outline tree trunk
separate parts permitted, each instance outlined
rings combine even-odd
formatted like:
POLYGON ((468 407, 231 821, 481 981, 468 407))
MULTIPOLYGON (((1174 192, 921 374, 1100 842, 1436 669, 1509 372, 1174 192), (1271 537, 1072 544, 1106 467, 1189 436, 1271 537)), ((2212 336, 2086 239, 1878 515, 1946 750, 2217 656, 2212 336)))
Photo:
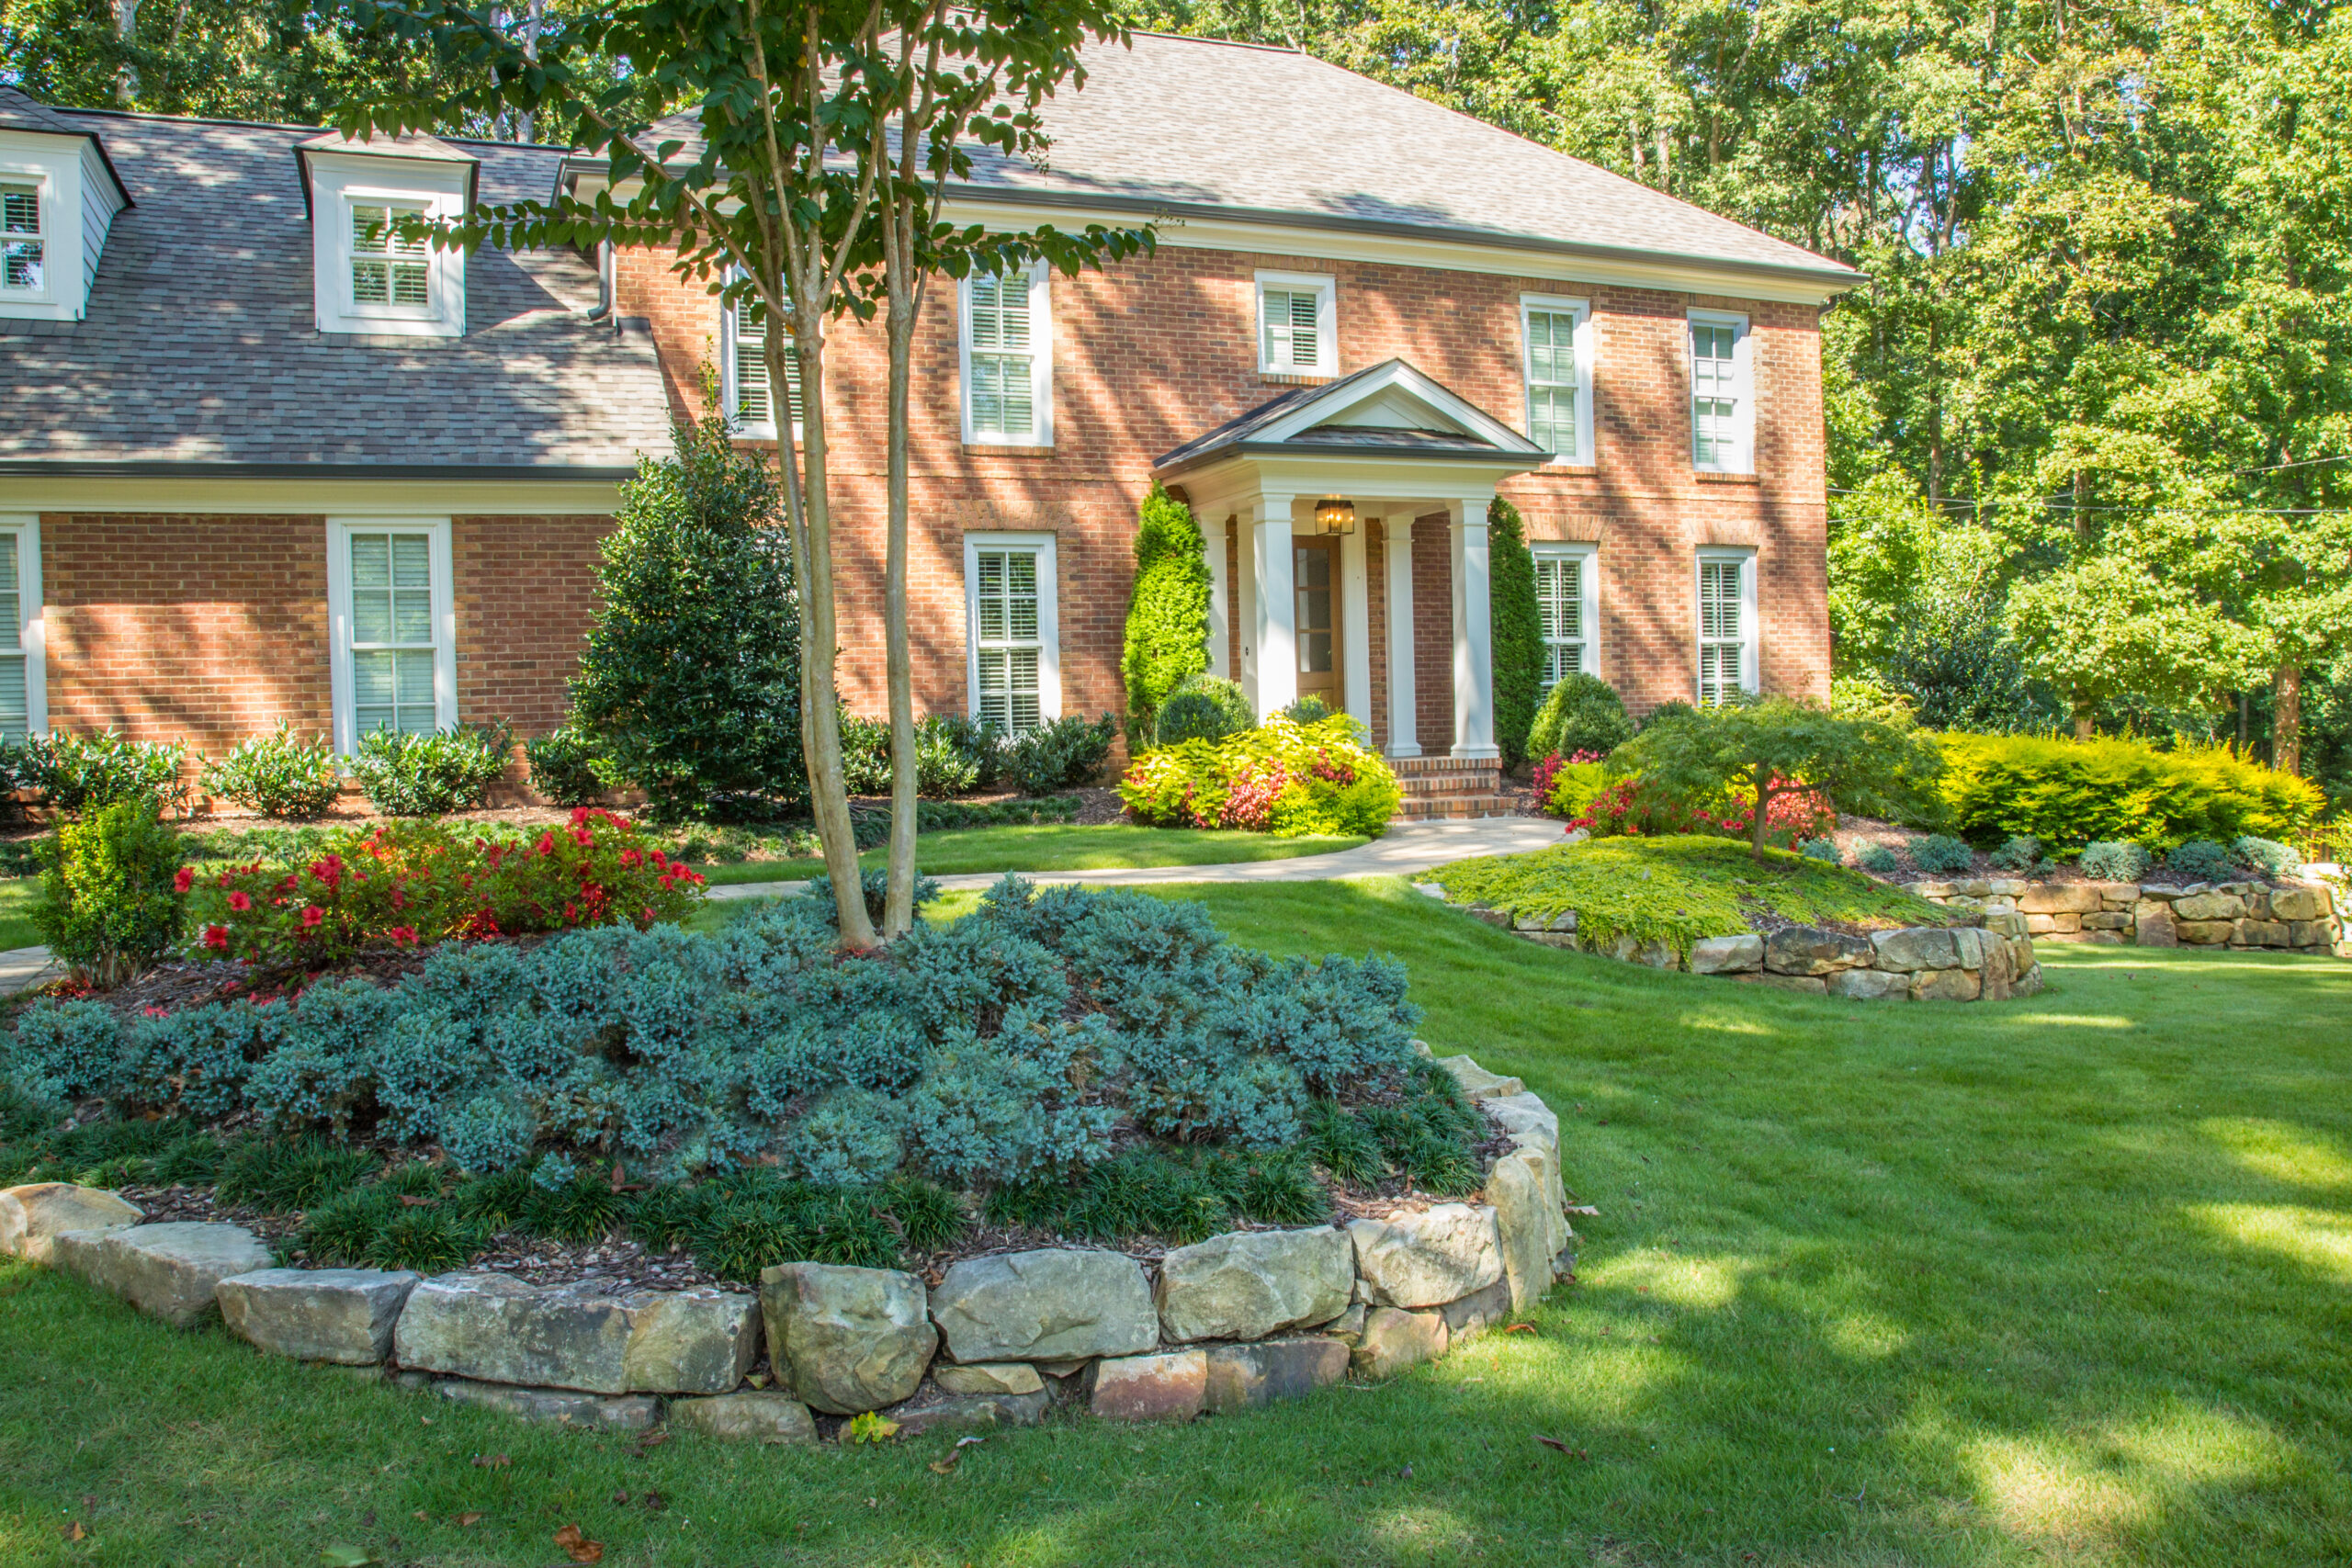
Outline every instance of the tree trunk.
POLYGON ((2282 662, 2274 674, 2272 728, 2273 766, 2280 772, 2300 775, 2301 751, 2300 744, 2301 666, 2291 662, 2282 662))
POLYGON ((2093 711, 2087 699, 2078 696, 2075 700, 2073 711, 2074 738, 2079 741, 2087 741, 2093 738, 2094 728, 2093 711))
POLYGON ((137 21, 141 0, 114 0, 113 8, 118 39, 125 52, 115 77, 114 94, 118 107, 127 109, 134 107, 141 85, 138 70, 129 52, 134 45, 137 21))
POLYGON ((884 936, 891 939, 910 930, 913 922, 918 783, 917 744, 912 710, 908 597, 909 441, 911 344, 920 307, 912 251, 915 211, 904 194, 891 201, 885 215, 888 288, 888 508, 886 557, 886 653, 892 779, 884 936))
POLYGON ((1755 794, 1751 827, 1751 851, 1753 858, 1759 863, 1763 860, 1767 839, 1767 816, 1770 799, 1768 772, 1759 770, 1755 776, 1755 794))
MULTIPOLYGON (((523 19, 521 38, 523 53, 527 60, 536 62, 538 57, 538 43, 544 22, 545 0, 530 0, 523 19)), ((536 118, 530 110, 519 110, 514 117, 515 141, 526 143, 532 142, 536 118)))

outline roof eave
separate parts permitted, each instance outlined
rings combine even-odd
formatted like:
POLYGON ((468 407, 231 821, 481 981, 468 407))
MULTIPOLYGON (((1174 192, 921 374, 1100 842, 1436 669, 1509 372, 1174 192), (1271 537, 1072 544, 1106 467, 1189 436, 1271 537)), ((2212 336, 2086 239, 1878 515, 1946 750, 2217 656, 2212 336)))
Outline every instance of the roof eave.
POLYGON ((1513 452, 1494 448, 1442 448, 1375 446, 1346 442, 1308 442, 1294 441, 1245 441, 1225 444, 1184 456, 1172 452, 1153 464, 1154 476, 1165 479, 1216 463, 1239 457, 1340 457, 1374 461, 1490 467, 1506 475, 1527 471, 1549 460, 1548 456, 1532 448, 1526 452, 1513 452))
POLYGON ((635 466, 526 464, 229 462, 201 460, 0 458, 0 478, 39 478, 311 479, 564 480, 600 483, 620 483, 636 478, 635 466))

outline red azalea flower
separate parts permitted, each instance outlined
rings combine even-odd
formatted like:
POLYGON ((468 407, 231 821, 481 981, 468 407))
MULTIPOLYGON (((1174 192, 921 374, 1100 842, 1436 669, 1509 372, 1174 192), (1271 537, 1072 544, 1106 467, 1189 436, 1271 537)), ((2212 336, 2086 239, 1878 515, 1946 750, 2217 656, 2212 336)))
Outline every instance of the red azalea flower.
POLYGON ((639 865, 643 858, 636 849, 628 848, 622 851, 619 857, 620 863, 626 868, 634 868, 639 865))
POLYGON ((537 852, 542 856, 551 854, 554 848, 552 833, 544 833, 537 847, 537 852))
POLYGON ((325 918, 326 911, 319 906, 311 905, 304 908, 301 914, 301 923, 305 929, 314 928, 322 922, 325 918))
POLYGON ((574 829, 571 835, 575 842, 584 847, 593 847, 594 840, 593 831, 583 827, 574 829))
POLYGON ((240 889, 230 893, 228 899, 229 907, 233 910, 241 913, 250 911, 253 907, 253 901, 249 895, 240 889))
POLYGON ((191 867, 182 866, 175 874, 174 881, 174 891, 178 894, 186 894, 191 890, 195 874, 191 867))
POLYGON ((662 851, 654 850, 650 852, 650 858, 653 865, 658 869, 665 869, 668 863, 662 851))
POLYGON ((413 945, 418 942, 418 934, 413 928, 406 926, 396 926, 389 929, 387 934, 397 945, 413 945))
POLYGON ((226 952, 231 942, 226 928, 217 925, 210 925, 206 928, 203 937, 203 944, 208 948, 226 952))

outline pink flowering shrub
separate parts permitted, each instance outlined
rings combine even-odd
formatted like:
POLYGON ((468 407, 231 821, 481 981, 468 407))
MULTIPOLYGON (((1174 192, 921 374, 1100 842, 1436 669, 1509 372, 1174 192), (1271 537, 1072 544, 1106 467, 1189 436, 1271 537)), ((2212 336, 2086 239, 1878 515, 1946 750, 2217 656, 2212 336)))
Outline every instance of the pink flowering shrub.
MULTIPOLYGON (((1609 782, 1593 795, 1583 813, 1568 818, 1568 829, 1586 829, 1594 836, 1715 835, 1748 840, 1754 820, 1749 804, 1724 796, 1696 803, 1675 799, 1634 775, 1609 782)), ((1801 790, 1773 797, 1767 813, 1767 840, 1786 849, 1801 839, 1825 834, 1836 826, 1836 813, 1817 791, 1801 790)), ((1774 789, 1783 782, 1775 777, 1774 789)))
POLYGON ((1343 714, 1304 724, 1275 715, 1261 726, 1215 741, 1194 739, 1147 752, 1130 766, 1119 787, 1131 818, 1153 826, 1238 829, 1292 836, 1317 834, 1381 835, 1401 799, 1401 790, 1385 760, 1364 744, 1360 726, 1343 714))
POLYGON ((183 866, 175 886, 189 897, 201 947, 209 953, 269 964, 321 969, 364 951, 613 924, 645 926, 682 918, 701 901, 704 878, 643 844, 631 824, 602 809, 581 807, 565 825, 521 836, 463 831, 430 822, 401 822, 337 836, 321 857, 293 868, 254 863, 203 875, 183 866))

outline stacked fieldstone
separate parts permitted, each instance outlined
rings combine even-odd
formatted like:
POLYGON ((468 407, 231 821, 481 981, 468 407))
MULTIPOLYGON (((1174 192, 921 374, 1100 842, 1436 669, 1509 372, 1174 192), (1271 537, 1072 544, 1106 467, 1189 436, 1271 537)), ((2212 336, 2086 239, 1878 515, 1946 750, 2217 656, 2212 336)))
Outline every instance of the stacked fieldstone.
MULTIPOLYGON (((1798 925, 1784 926, 1769 933, 1746 932, 1698 940, 1685 956, 1673 942, 1619 934, 1605 942, 1578 931, 1574 910, 1550 916, 1522 915, 1474 901, 1460 907, 1473 918, 1539 944, 1578 950, 1650 966, 1853 999, 1997 1000, 2034 996, 2043 986, 2026 918, 2011 910, 1982 908, 1965 913, 1954 926, 1905 928, 1863 934, 1798 925)), ((1435 883, 1414 884, 1424 894, 1445 901, 1445 890, 1435 883)))
POLYGON ((526 1417, 603 1429, 639 1430, 661 1421, 717 1436, 777 1442, 815 1441, 818 1417, 883 1412, 907 1434, 944 1427, 1032 1424, 1058 1402, 1112 1419, 1182 1419, 1306 1393, 1348 1376, 1387 1377, 1533 1303, 1567 1267, 1569 1243, 1557 1118, 1522 1085, 1458 1055, 1442 1063, 1510 1141, 1475 1198, 1356 1217, 1344 1225, 1229 1233, 1168 1252, 1154 1269, 1119 1252, 1058 1247, 963 1259, 933 1285, 903 1271, 791 1262, 764 1270, 757 1294, 712 1287, 658 1292, 587 1281, 539 1287, 498 1272, 464 1270, 428 1279, 402 1270, 280 1269, 252 1233, 228 1224, 143 1224, 141 1211, 114 1194, 52 1183, 0 1190, 0 1251, 49 1264, 180 1327, 214 1317, 259 1348, 311 1362, 381 1370, 404 1385, 526 1417), (751 1385, 763 1341, 773 1378, 751 1385))
POLYGON ((2191 945, 2352 956, 2334 895, 2325 881, 2276 885, 2250 881, 2178 886, 2111 882, 2062 883, 1995 878, 1912 883, 1910 893, 1955 909, 2018 912, 2034 937, 2055 942, 2166 947, 2191 945))

